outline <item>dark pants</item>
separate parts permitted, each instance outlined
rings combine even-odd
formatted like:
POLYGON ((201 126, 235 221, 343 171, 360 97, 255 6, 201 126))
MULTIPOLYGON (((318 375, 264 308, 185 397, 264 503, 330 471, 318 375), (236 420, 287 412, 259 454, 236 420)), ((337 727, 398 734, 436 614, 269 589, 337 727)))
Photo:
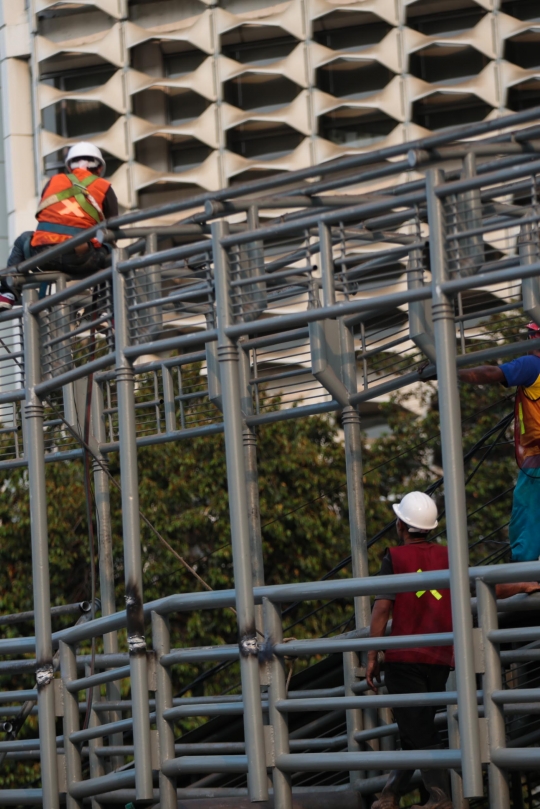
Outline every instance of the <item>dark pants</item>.
MULTIPOLYGON (((445 690, 450 668, 442 665, 390 662, 385 664, 385 684, 390 694, 415 694, 439 692, 445 690)), ((407 750, 426 749, 440 744, 440 735, 434 724, 434 719, 436 711, 435 707, 427 706, 425 707, 394 708, 393 713, 399 729, 402 749, 407 750)))
MULTIPOLYGON (((105 268, 110 262, 110 253, 107 247, 96 248, 93 244, 89 244, 89 250, 81 254, 72 251, 40 265, 39 269, 43 271, 63 272, 75 278, 83 278, 105 268)), ((34 231, 23 232, 16 240, 8 260, 8 266, 14 266, 29 258, 33 257, 50 248, 50 246, 44 246, 32 247, 30 243, 34 231)))

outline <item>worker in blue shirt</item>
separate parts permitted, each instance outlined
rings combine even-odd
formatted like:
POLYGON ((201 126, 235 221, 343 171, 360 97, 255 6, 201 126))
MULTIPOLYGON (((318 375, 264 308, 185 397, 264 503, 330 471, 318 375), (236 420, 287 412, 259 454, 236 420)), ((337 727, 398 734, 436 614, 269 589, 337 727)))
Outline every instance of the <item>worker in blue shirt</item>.
MULTIPOLYGON (((459 380, 474 384, 492 384, 499 383, 507 387, 516 387, 514 436, 516 460, 520 469, 514 493, 512 513, 509 528, 509 537, 512 553, 512 561, 517 562, 538 560, 540 556, 540 342, 538 351, 533 349, 526 355, 499 366, 487 365, 458 371, 459 380)), ((529 340, 540 339, 540 327, 532 321, 527 327, 529 340)))

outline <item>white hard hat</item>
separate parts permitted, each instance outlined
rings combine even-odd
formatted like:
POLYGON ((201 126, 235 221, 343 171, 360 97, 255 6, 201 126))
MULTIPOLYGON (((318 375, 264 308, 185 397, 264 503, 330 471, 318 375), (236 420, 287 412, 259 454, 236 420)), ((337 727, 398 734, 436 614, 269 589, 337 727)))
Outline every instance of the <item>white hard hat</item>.
POLYGON ((70 147, 65 160, 66 169, 70 170, 71 164, 77 161, 86 159, 96 161, 102 168, 105 172, 106 163, 100 150, 97 146, 89 142, 79 142, 70 147))
POLYGON ((438 523, 437 518, 438 515, 436 503, 427 494, 418 491, 414 491, 405 495, 399 504, 394 504, 393 509, 397 517, 403 521, 408 527, 423 531, 429 531, 437 527, 438 523))

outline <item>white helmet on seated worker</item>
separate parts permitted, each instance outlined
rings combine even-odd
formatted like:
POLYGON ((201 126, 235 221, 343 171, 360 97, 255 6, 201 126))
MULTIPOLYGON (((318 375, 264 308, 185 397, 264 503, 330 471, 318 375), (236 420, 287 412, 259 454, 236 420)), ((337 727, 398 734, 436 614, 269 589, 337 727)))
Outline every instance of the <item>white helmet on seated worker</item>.
POLYGON ((79 142, 70 147, 65 160, 65 165, 69 172, 75 168, 86 168, 90 170, 101 168, 101 174, 105 172, 106 163, 99 148, 92 143, 88 142, 79 142))
POLYGON ((437 527, 438 523, 437 518, 438 515, 436 503, 427 494, 418 491, 414 491, 405 495, 399 504, 393 504, 393 509, 397 517, 409 527, 421 532, 427 532, 437 527))

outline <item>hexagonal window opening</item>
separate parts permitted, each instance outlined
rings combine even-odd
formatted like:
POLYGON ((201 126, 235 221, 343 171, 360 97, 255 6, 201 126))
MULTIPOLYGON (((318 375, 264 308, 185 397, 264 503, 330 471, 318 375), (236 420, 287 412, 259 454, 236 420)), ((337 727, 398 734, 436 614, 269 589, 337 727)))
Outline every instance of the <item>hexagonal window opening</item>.
POLYGON ((204 144, 196 138, 191 137, 171 142, 169 146, 169 155, 171 170, 174 172, 183 172, 196 167, 202 163, 209 157, 213 150, 210 146, 204 144))
POLYGON ((120 114, 103 103, 92 100, 77 100, 67 99, 52 105, 42 110, 42 125, 44 129, 66 138, 79 138, 83 139, 109 130, 119 118, 120 114))
POLYGON ((540 79, 533 78, 510 88, 508 94, 507 107, 516 112, 540 105, 540 79))
POLYGON ((223 88, 225 101, 239 109, 263 112, 269 112, 291 103, 301 90, 300 86, 284 76, 249 72, 225 82, 223 88))
POLYGON ((396 120, 379 110, 366 110, 347 107, 343 107, 319 117, 319 135, 324 138, 338 145, 354 148, 366 147, 384 140, 398 124, 396 120))
POLYGON ((409 56, 409 73, 429 83, 450 82, 478 75, 489 63, 489 58, 471 46, 461 47, 434 44, 409 56))
POLYGON ((222 54, 243 64, 264 65, 284 58, 290 54, 298 44, 298 40, 278 26, 246 24, 237 27, 223 34, 221 38, 221 50, 222 54))
POLYGON ((248 169, 237 174, 229 178, 229 185, 235 185, 246 183, 255 180, 262 180, 282 173, 282 171, 278 169, 248 169))
POLYGON ((343 11, 335 11, 314 21, 314 32, 313 37, 315 41, 334 50, 342 50, 355 51, 380 42, 389 32, 393 26, 372 13, 353 11, 349 12, 343 11))
POLYGON ((288 154, 298 147, 305 137, 287 124, 277 123, 272 125, 265 122, 250 122, 227 131, 227 149, 249 159, 256 159, 273 160, 288 154))
POLYGON ((211 102, 194 91, 186 88, 167 88, 161 89, 155 88, 142 91, 133 97, 133 106, 134 114, 146 121, 162 125, 181 125, 197 118, 210 106, 211 102))
POLYGON ((484 120, 493 108, 473 94, 467 93, 450 94, 440 93, 436 93, 413 103, 412 118, 413 122, 429 130, 436 130, 455 125, 480 121, 484 120))
POLYGON ((458 33, 473 28, 487 12, 484 8, 471 0, 419 0, 407 7, 407 26, 427 35, 458 33))
POLYGON ((183 184, 179 184, 167 182, 158 182, 138 192, 138 208, 145 208, 152 207, 156 205, 165 204, 194 196, 204 190, 198 185, 191 183, 183 184))
POLYGON ((537 0, 502 0, 501 6, 501 10, 505 13, 516 18, 524 21, 529 20, 540 20, 540 6, 537 0))
POLYGON ((318 68, 316 76, 317 87, 323 91, 339 98, 344 97, 354 99, 381 90, 394 78, 395 74, 389 69, 375 61, 363 61, 341 58, 318 68))
POLYGON ((142 43, 131 50, 131 64, 133 68, 141 72, 151 75, 165 76, 175 78, 192 73, 209 57, 207 53, 187 42, 182 42, 153 39, 142 43))
POLYGON ((504 51, 504 58, 509 61, 525 69, 532 69, 540 67, 540 33, 536 31, 529 31, 506 40, 504 51))

